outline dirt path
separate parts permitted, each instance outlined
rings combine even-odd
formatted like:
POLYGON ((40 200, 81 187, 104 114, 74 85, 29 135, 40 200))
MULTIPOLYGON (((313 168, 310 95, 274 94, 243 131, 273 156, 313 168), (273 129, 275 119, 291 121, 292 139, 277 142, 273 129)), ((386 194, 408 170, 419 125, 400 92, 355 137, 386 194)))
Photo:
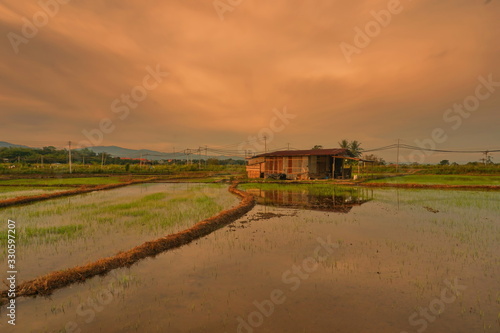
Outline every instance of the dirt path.
MULTIPOLYGON (((53 272, 41 277, 19 284, 16 289, 16 297, 26 296, 49 295, 55 290, 76 283, 81 283, 88 279, 98 275, 104 275, 116 268, 129 267, 142 259, 149 257, 153 257, 165 251, 182 246, 207 235, 227 224, 233 222, 251 210, 255 204, 253 196, 236 188, 237 182, 228 188, 230 192, 242 198, 239 205, 228 210, 223 211, 215 216, 199 222, 189 229, 152 241, 147 242, 134 248, 111 257, 104 258, 89 264, 83 266, 79 266, 65 270, 53 272)), ((8 301, 8 290, 3 290, 0 294, 0 304, 6 304, 8 301)))

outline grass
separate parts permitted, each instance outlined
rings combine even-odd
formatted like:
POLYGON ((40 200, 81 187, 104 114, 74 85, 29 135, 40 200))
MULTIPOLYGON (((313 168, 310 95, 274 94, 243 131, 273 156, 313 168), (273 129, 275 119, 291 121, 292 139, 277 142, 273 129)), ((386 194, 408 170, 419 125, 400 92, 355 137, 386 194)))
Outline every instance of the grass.
POLYGON ((9 193, 9 194, 17 192, 21 192, 36 191, 40 192, 49 191, 58 191, 74 189, 70 187, 65 187, 47 188, 43 188, 27 186, 3 187, 0 184, 0 194, 3 193, 9 193))
POLYGON ((496 191, 454 191, 434 189, 388 189, 377 189, 374 193, 375 200, 379 202, 390 203, 398 202, 401 204, 410 205, 416 207, 423 212, 425 207, 430 207, 441 212, 447 211, 453 209, 461 213, 476 211, 476 212, 489 211, 500 215, 500 205, 498 205, 499 193, 496 191))
MULTIPOLYGON (((125 175, 134 174, 138 175, 141 174, 174 175, 182 173, 191 174, 203 174, 215 172, 225 172, 241 174, 245 172, 245 165, 202 165, 200 169, 197 163, 189 165, 164 165, 144 166, 140 167, 136 164, 131 164, 127 171, 126 165, 87 165, 73 164, 73 173, 90 175, 103 174, 125 175)), ((33 175, 37 174, 52 175, 69 174, 69 168, 67 164, 55 165, 46 165, 42 166, 38 164, 31 165, 15 163, 0 163, 0 174, 28 174, 33 175), (13 164, 16 168, 9 169, 13 164)))
MULTIPOLYGON (((140 198, 123 203, 110 205, 102 205, 90 214, 100 216, 100 223, 116 223, 126 227, 141 226, 147 230, 157 230, 160 228, 171 226, 183 221, 197 221, 213 215, 225 208, 218 203, 215 197, 192 189, 186 193, 182 193, 171 195, 162 192, 150 194, 140 198)), ((84 211, 83 215, 88 217, 89 213, 84 211)))
POLYGON ((43 237, 49 235, 64 235, 65 237, 69 237, 73 236, 77 233, 83 229, 83 225, 79 224, 75 225, 54 226, 46 227, 25 227, 21 233, 24 233, 26 237, 43 237))
MULTIPOLYGON (((161 235, 180 230, 208 217, 215 215, 220 211, 232 207, 237 199, 227 192, 226 186, 217 184, 142 184, 109 191, 91 193, 68 199, 57 199, 21 207, 12 207, 4 210, 5 215, 16 216, 17 220, 24 222, 24 226, 18 230, 19 235, 23 240, 23 245, 54 244, 77 235, 82 239, 89 237, 96 241, 105 235, 122 234, 161 235)), ((2 235, 6 233, 6 226, 0 226, 0 246, 5 247, 5 240, 2 235)))
POLYGON ((297 192, 306 191, 310 194, 320 196, 345 195, 356 196, 356 193, 360 190, 350 187, 342 186, 338 186, 330 184, 288 184, 266 183, 246 183, 238 185, 240 189, 250 189, 273 190, 284 190, 293 192, 297 192))
MULTIPOLYGON (((68 239, 73 238, 79 234, 85 226, 78 224, 76 225, 53 226, 45 227, 29 227, 20 228, 16 238, 20 241, 32 240, 36 238, 44 240, 41 243, 50 243, 57 240, 62 239, 68 239)), ((0 243, 7 243, 7 230, 2 230, 4 231, 0 231, 0 243)))
POLYGON ((12 199, 12 198, 24 196, 32 196, 44 194, 57 191, 64 191, 69 190, 75 188, 63 187, 56 187, 50 188, 44 187, 44 188, 24 186, 8 187, 4 187, 0 186, 0 200, 12 199))
POLYGON ((89 177, 87 178, 84 177, 80 178, 55 178, 33 179, 18 179, 0 180, 0 185, 30 185, 34 186, 39 185, 103 185, 119 183, 123 181, 118 177, 89 177))
POLYGON ((368 181, 371 183, 388 183, 411 184, 445 185, 500 185, 500 176, 482 176, 460 175, 408 175, 406 176, 401 176, 388 178, 384 178, 368 181))

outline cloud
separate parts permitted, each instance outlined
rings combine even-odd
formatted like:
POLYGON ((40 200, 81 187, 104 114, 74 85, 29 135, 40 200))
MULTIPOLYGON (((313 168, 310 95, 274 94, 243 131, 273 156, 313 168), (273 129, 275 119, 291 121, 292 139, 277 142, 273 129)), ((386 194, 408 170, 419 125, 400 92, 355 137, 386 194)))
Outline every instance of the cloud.
MULTIPOLYGON (((443 126, 442 114, 453 102, 464 98, 474 89, 478 76, 492 73, 499 80, 499 24, 495 14, 496 1, 485 6, 479 1, 401 1, 403 9, 348 65, 339 47, 340 42, 354 43, 355 27, 363 28, 373 17, 371 12, 386 9, 388 1, 366 1, 353 3, 341 1, 317 1, 313 3, 283 0, 261 3, 244 1, 221 22, 211 3, 191 0, 180 2, 118 0, 103 2, 71 2, 60 6, 58 13, 28 43, 19 45, 19 54, 14 53, 8 39, 2 37, 0 52, 0 108, 3 140, 22 144, 24 140, 43 137, 43 141, 82 140, 82 130, 96 127, 102 118, 112 118, 117 125, 116 130, 105 137, 105 145, 125 145, 131 148, 161 148, 235 144, 268 125, 273 109, 285 106, 300 118, 275 137, 276 145, 291 141, 295 147, 307 148, 315 144, 332 145, 344 137, 362 140, 367 147, 388 143, 403 135, 410 140, 426 137, 430 128, 443 126), (147 67, 158 64, 171 74, 122 122, 111 110, 111 102, 142 82, 147 67)), ((23 17, 30 19, 40 10, 38 2, 7 0, 0 5, 0 37, 12 32, 20 33, 23 17)), ((498 124, 499 116, 497 110, 500 96, 497 92, 480 111, 464 135, 481 131, 485 119, 498 124)), ((456 139, 448 141, 445 148, 457 148, 466 142, 456 139)), ((500 134, 492 128, 491 137, 498 142, 500 134)), ((482 142, 472 136, 468 142, 480 146, 482 142)))

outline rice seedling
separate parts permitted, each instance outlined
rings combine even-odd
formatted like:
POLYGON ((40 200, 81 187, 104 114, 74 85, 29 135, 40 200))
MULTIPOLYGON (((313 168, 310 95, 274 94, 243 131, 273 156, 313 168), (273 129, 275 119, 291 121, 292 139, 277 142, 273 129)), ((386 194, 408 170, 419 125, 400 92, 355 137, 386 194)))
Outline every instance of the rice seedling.
MULTIPOLYGON (((68 198, 57 199, 21 207, 11 207, 2 209, 4 214, 11 216, 22 223, 18 233, 20 251, 25 259, 38 257, 34 253, 43 253, 50 267, 55 263, 61 268, 69 267, 92 258, 97 259, 138 245, 145 241, 185 229, 199 221, 217 214, 220 210, 229 208, 238 203, 238 199, 226 191, 227 187, 222 185, 150 184, 143 184, 102 192, 95 192, 68 198), (65 257, 64 253, 71 250, 73 254, 71 258, 65 257)), ((2 225, 0 229, 0 247, 6 249, 6 226, 2 225)), ((36 265, 37 269, 29 272, 35 276, 46 272, 40 265, 36 265)), ((6 259, 0 256, 0 262, 6 259)))
POLYGON ((24 196, 34 196, 53 192, 58 191, 63 191, 71 189, 70 187, 43 187, 19 186, 0 186, 0 200, 4 200, 24 196))
POLYGON ((16 179, 0 179, 0 185, 25 185, 29 186, 44 185, 102 185, 118 183, 123 182, 124 178, 122 177, 80 177, 78 178, 54 178, 32 179, 28 178, 16 179))

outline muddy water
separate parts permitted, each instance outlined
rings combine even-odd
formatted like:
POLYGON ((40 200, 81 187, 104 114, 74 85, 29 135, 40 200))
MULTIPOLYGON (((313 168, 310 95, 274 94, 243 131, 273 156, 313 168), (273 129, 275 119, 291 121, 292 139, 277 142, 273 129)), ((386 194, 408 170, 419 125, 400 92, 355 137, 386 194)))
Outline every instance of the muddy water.
MULTIPOLYGON (((496 332, 500 329, 498 316, 500 305, 500 192, 386 190, 376 189, 365 203, 352 205, 361 198, 344 197, 344 203, 352 206, 348 212, 308 209, 305 203, 301 209, 280 206, 275 202, 270 205, 259 205, 242 219, 192 244, 141 262, 128 269, 117 270, 105 277, 96 277, 86 283, 57 291, 50 299, 18 299, 18 326, 5 328, 5 319, 0 324, 3 332, 275 332, 496 332)), ((277 194, 265 193, 268 198, 277 194)))

